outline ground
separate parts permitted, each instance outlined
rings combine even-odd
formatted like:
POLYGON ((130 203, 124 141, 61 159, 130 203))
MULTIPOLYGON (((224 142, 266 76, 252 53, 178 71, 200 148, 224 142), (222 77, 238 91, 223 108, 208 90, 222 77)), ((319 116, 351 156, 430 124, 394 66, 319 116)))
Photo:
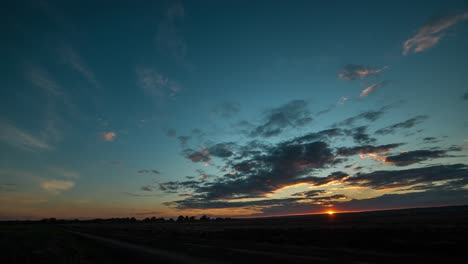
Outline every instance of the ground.
POLYGON ((0 243, 4 252, 0 257, 0 263, 134 263, 138 261, 152 261, 166 263, 237 263, 241 262, 304 263, 402 263, 415 262, 464 263, 468 254, 466 250, 468 227, 468 206, 384 211, 375 212, 281 217, 257 219, 234 219, 227 221, 194 222, 182 223, 82 223, 49 224, 41 223, 1 223, 0 228, 0 243))

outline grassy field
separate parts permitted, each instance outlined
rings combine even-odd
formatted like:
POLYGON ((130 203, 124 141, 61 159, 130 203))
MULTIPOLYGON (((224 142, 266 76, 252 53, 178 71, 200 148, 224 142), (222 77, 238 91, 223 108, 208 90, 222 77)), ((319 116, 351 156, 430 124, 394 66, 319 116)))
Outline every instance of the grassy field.
POLYGON ((0 229, 0 241, 5 253, 0 258, 0 263, 135 263, 135 261, 155 261, 165 263, 208 263, 268 262, 279 263, 401 263, 416 262, 465 263, 468 254, 466 249, 468 230, 468 206, 343 214, 301 216, 255 219, 237 219, 219 222, 159 223, 135 223, 121 224, 99 223, 41 224, 1 224, 0 229))

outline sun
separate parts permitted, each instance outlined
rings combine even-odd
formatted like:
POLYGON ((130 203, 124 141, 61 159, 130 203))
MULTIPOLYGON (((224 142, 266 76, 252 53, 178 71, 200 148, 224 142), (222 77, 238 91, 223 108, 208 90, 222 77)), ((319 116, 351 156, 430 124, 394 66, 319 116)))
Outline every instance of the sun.
POLYGON ((335 211, 329 210, 328 209, 327 214, 332 215, 336 212, 333 212, 335 211))

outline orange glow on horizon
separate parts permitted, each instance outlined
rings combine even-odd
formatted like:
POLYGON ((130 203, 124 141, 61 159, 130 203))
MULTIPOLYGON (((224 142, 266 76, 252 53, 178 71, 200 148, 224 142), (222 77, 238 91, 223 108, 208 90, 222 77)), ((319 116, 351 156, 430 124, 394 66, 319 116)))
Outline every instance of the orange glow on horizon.
POLYGON ((333 210, 329 210, 328 209, 327 214, 332 215, 335 213, 333 210))

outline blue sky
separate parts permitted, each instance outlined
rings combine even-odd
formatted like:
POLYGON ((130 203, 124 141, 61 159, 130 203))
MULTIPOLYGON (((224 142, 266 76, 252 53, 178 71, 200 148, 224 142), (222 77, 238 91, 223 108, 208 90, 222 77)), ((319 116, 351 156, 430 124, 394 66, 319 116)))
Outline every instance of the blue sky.
POLYGON ((426 1, 422 4, 401 1, 375 2, 328 1, 321 3, 302 1, 264 3, 260 1, 143 1, 136 3, 81 1, 19 1, 5 5, 1 12, 3 39, 1 46, 0 135, 0 212, 1 219, 54 217, 173 216, 186 215, 259 216, 322 212, 331 209, 343 211, 463 204, 468 202, 467 125, 468 95, 466 65, 468 53, 468 4, 464 1, 426 1))

